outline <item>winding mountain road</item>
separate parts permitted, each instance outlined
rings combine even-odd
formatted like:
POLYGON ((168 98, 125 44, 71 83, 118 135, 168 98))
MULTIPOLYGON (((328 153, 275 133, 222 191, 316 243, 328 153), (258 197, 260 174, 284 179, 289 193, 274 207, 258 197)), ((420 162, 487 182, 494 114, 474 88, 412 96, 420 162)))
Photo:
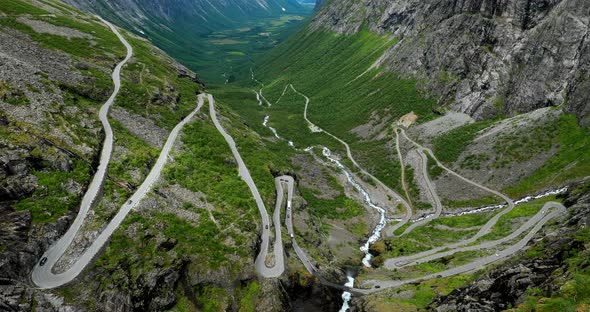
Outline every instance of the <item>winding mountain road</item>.
MULTIPOLYGON (((368 294, 386 289, 433 278, 441 278, 469 272, 481 269, 486 265, 511 256, 523 249, 532 238, 543 226, 548 221, 565 213, 565 208, 562 204, 554 202, 547 202, 541 210, 518 229, 507 236, 493 241, 485 241, 475 245, 470 245, 488 233, 502 216, 514 209, 514 202, 505 195, 463 177, 445 166, 435 157, 433 152, 410 139, 402 128, 397 128, 396 133, 398 141, 397 149, 400 156, 399 143, 399 133, 416 146, 422 161, 423 174, 426 178, 427 186, 435 205, 435 213, 425 219, 414 224, 406 229, 402 235, 406 234, 414 228, 437 218, 441 215, 443 206, 429 178, 427 170, 428 161, 427 152, 441 168, 465 182, 498 196, 506 201, 507 207, 490 219, 475 235, 468 239, 436 248, 410 256, 385 260, 385 267, 393 269, 426 262, 464 251, 470 251, 493 248, 516 239, 530 229, 519 241, 489 256, 476 259, 466 264, 435 273, 411 279, 386 281, 380 280, 368 280, 361 285, 365 288, 352 288, 333 283, 323 278, 309 259, 304 250, 299 247, 293 232, 292 219, 293 215, 290 204, 288 204, 287 215, 285 220, 288 232, 291 237, 293 247, 296 253, 308 271, 319 279, 322 284, 351 292, 355 294, 368 294), (373 287, 369 289, 365 287, 373 287)), ((346 146, 347 156, 357 168, 387 190, 395 193, 397 199, 405 205, 408 211, 406 217, 398 224, 397 228, 408 222, 411 216, 411 207, 402 197, 385 186, 376 178, 361 168, 353 158, 349 145, 342 140, 317 126, 308 119, 307 114, 309 98, 295 89, 293 85, 289 85, 293 91, 305 98, 304 118, 313 132, 323 132, 346 146)), ((290 187, 288 198, 289 203, 292 196, 290 187)), ((277 185, 277 194, 283 191, 277 185)), ((293 179, 287 181, 291 187, 293 179)))
MULTIPOLYGON (((275 251, 274 255, 275 259, 273 267, 267 267, 266 263, 266 259, 268 255, 269 242, 270 238, 270 220, 266 208, 258 190, 237 148, 234 140, 225 130, 217 118, 217 114, 215 108, 215 101, 212 95, 207 94, 210 115, 214 124, 218 131, 224 138, 228 144, 238 165, 239 176, 248 186, 255 200, 261 216, 262 226, 262 230, 260 250, 255 261, 255 269, 264 277, 271 278, 280 276, 284 270, 284 258, 282 250, 282 240, 281 243, 280 252, 277 252, 275 240, 275 251)), ((281 239, 280 233, 280 222, 278 222, 279 228, 276 232, 278 234, 277 239, 281 239)))
POLYGON ((46 259, 45 264, 38 263, 32 271, 31 278, 34 284, 43 289, 58 287, 71 281, 79 275, 98 253, 131 210, 135 208, 148 193, 159 177, 164 166, 168 160, 168 156, 180 131, 185 124, 189 122, 200 109, 203 104, 203 97, 199 95, 197 108, 177 125, 171 132, 155 164, 146 178, 139 188, 121 208, 107 226, 77 260, 72 266, 62 273, 55 274, 51 271, 56 262, 60 259, 79 231, 89 210, 94 202, 98 200, 112 152, 113 146, 113 134, 108 119, 108 113, 120 88, 120 72, 123 65, 131 58, 133 51, 129 44, 113 25, 101 19, 117 36, 127 49, 127 57, 117 65, 112 75, 115 87, 114 92, 100 110, 99 117, 104 127, 106 136, 101 155, 99 167, 83 199, 78 215, 64 236, 45 252, 42 259, 46 259))
POLYGON ((427 172, 428 168, 427 160, 428 160, 427 156, 424 154, 422 150, 418 149, 418 153, 421 159, 422 163, 422 168, 424 180, 431 198, 433 201, 435 208, 435 212, 427 217, 419 221, 413 223, 407 228, 404 231, 400 236, 406 235, 415 229, 416 227, 424 225, 435 219, 440 217, 442 213, 443 207, 442 203, 433 185, 427 172))
POLYGON ((47 258, 46 263, 42 267, 38 263, 33 270, 32 275, 32 279, 35 284, 42 288, 50 288, 62 285, 78 276, 72 272, 61 273, 59 278, 51 273, 51 269, 70 245, 83 224, 85 217, 92 206, 100 197, 100 193, 105 179, 108 166, 111 158, 113 147, 113 134, 112 129, 108 120, 108 113, 120 89, 120 73, 123 65, 127 63, 133 54, 133 49, 113 25, 106 21, 100 18, 116 35, 121 42, 125 45, 127 52, 125 59, 116 66, 112 74, 112 78, 114 86, 114 91, 99 111, 99 118, 101 122, 105 133, 105 137, 97 170, 82 200, 78 214, 70 227, 63 237, 51 246, 44 254, 41 259, 47 258))
MULTIPOLYGON (((397 267, 396 263, 402 263, 429 256, 436 254, 446 249, 456 250, 460 247, 473 243, 490 231, 501 217, 512 210, 515 206, 513 201, 504 194, 488 188, 480 184, 465 178, 445 166, 436 158, 431 150, 422 146, 409 138, 403 129, 399 128, 399 130, 407 140, 413 143, 421 153, 427 152, 437 163, 437 165, 458 178, 468 183, 491 193, 500 197, 505 200, 508 205, 508 207, 492 217, 487 223, 483 225, 475 235, 468 239, 447 245, 435 248, 403 258, 387 259, 384 263, 385 266, 392 269, 397 267)), ((436 193, 432 185, 428 183, 428 187, 432 195, 436 193)), ((427 167, 423 166, 423 170, 427 171, 427 167)), ((429 221, 434 220, 431 217, 429 221)), ((424 175, 428 175, 426 171, 424 175)))
POLYGON ((384 189, 387 193, 393 197, 406 208, 406 214, 402 217, 402 221, 393 226, 393 231, 401 227, 410 220, 412 213, 411 205, 400 195, 394 191, 382 182, 377 178, 368 172, 357 163, 352 154, 350 146, 344 141, 331 133, 326 131, 319 127, 311 121, 309 119, 307 115, 308 108, 310 101, 309 97, 295 89, 292 84, 289 84, 290 88, 296 93, 301 96, 305 99, 304 118, 307 123, 312 131, 324 133, 331 137, 340 143, 345 147, 346 151, 347 157, 360 172, 369 177, 377 184, 384 189))
MULTIPOLYGON (((562 204, 555 202, 548 202, 539 213, 532 218, 531 222, 536 222, 533 228, 524 237, 514 244, 492 255, 480 258, 466 264, 439 272, 422 276, 417 278, 402 280, 380 281, 382 280, 368 280, 362 284, 365 286, 373 285, 373 289, 358 289, 359 293, 367 294, 383 290, 388 288, 397 287, 404 285, 434 278, 443 278, 479 270, 492 263, 512 256, 523 249, 534 236, 543 226, 548 221, 566 213, 566 209, 562 204), (548 214, 543 213, 554 207, 555 210, 548 214)), ((470 250, 465 247, 464 250, 470 250)), ((457 252, 462 250, 454 250, 457 252)))
MULTIPOLYGON (((379 280, 369 280, 361 284, 366 287, 371 286, 373 288, 354 288, 348 287, 328 281, 320 274, 307 255, 304 250, 299 247, 293 228, 293 213, 291 204, 292 200, 293 186, 293 179, 288 176, 281 176, 276 179, 288 183, 287 212, 285 222, 288 233, 291 237, 292 246, 301 261, 309 273, 316 277, 323 285, 350 292, 357 295, 368 294, 384 290, 384 289, 398 287, 408 284, 434 278, 448 277, 469 272, 478 270, 489 264, 512 256, 523 249, 539 230, 543 227, 545 223, 561 215, 565 214, 566 210, 562 204, 555 202, 547 202, 539 212, 516 231, 505 237, 497 240, 484 242, 478 245, 454 249, 422 258, 414 263, 407 263, 404 265, 411 265, 429 261, 461 251, 471 251, 491 248, 518 238, 527 230, 531 229, 528 233, 517 242, 510 246, 489 256, 476 259, 472 262, 439 272, 415 278, 400 280, 391 280, 387 281, 379 280)), ((281 183, 277 183, 277 194, 283 193, 283 189, 281 183)), ((450 245, 443 247, 447 249, 450 245)))

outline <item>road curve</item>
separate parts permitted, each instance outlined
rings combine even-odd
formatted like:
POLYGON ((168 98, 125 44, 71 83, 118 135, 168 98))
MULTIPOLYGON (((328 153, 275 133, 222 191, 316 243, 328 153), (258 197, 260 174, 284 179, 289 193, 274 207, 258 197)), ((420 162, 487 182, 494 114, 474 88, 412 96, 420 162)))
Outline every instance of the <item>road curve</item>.
POLYGON ((130 45, 112 24, 99 17, 102 22, 105 23, 124 45, 127 50, 126 58, 116 66, 112 74, 114 89, 112 94, 99 111, 99 118, 102 124, 105 134, 105 140, 104 140, 97 170, 82 200, 78 214, 70 227, 63 237, 51 246, 44 254, 42 258, 47 257, 47 261, 43 268, 38 265, 34 268, 32 275, 33 282, 40 287, 47 288, 56 287, 48 281, 52 279, 48 272, 64 253, 71 243, 81 227, 88 212, 92 206, 100 197, 100 193, 105 179, 108 166, 111 158, 113 147, 113 134, 112 129, 108 120, 108 113, 120 89, 120 72, 125 63, 127 63, 132 56, 133 50, 130 45))
MULTIPOLYGON (((418 147, 419 151, 425 151, 436 161, 439 166, 451 174, 468 183, 500 197, 506 201, 508 205, 508 207, 492 217, 487 223, 483 225, 475 235, 468 239, 447 245, 435 248, 409 256, 402 258, 404 259, 398 258, 385 260, 384 265, 389 268, 395 268, 397 263, 403 261, 410 261, 428 256, 439 253, 445 249, 455 249, 472 243, 476 241, 481 237, 488 233, 501 217, 512 210, 515 206, 513 201, 505 195, 482 185, 465 178, 457 173, 451 170, 445 166, 436 158, 431 150, 422 146, 409 138, 406 134, 404 130, 400 128, 399 130, 404 136, 408 140, 418 147)), ((435 192, 432 188, 430 192, 435 192)))
POLYGON ((358 289, 358 293, 368 294, 380 291, 389 288, 398 287, 404 285, 434 278, 443 278, 479 270, 483 268, 487 265, 502 259, 508 258, 522 250, 533 237, 543 226, 548 221, 560 215, 565 214, 566 210, 562 204, 555 202, 547 202, 543 208, 546 212, 549 208, 555 208, 555 210, 541 218, 534 226, 532 230, 516 243, 502 250, 497 252, 493 255, 483 257, 469 263, 439 272, 412 279, 387 281, 373 280, 368 280, 362 285, 372 285, 373 289, 358 289))
POLYGON ((556 211, 549 214, 546 213, 551 209, 557 210, 561 208, 553 202, 548 205, 544 205, 542 209, 525 223, 518 228, 518 229, 507 236, 493 241, 485 241, 479 244, 462 247, 441 252, 420 258, 411 257, 397 257, 395 262, 390 262, 387 268, 391 269, 411 266, 449 256, 459 252, 480 250, 485 249, 489 249, 518 238, 521 235, 527 230, 533 227, 544 218, 555 216, 556 211))
MULTIPOLYGON (((239 176, 248 186, 254 198, 261 215, 262 225, 262 230, 260 250, 255 261, 255 269, 264 277, 271 278, 280 276, 284 270, 284 265, 283 252, 279 253, 275 252, 275 263, 274 267, 267 267, 265 262, 268 254, 270 228, 270 221, 267 210, 256 186, 236 146, 234 139, 227 133, 218 120, 215 108, 215 101, 212 95, 207 94, 210 115, 214 124, 218 131, 224 138, 228 144, 238 165, 239 176)), ((282 250, 282 241, 281 243, 281 252, 282 250)), ((280 228, 278 232, 280 235, 280 228)))
MULTIPOLYGON (((119 226, 130 211, 136 207, 147 194, 158 179, 164 166, 168 160, 168 156, 180 131, 186 123, 190 121, 203 105, 203 97, 199 95, 197 108, 177 125, 171 132, 155 164, 146 178, 139 188, 121 208, 107 226, 68 270, 62 273, 54 274, 52 268, 69 246, 79 230, 88 211, 90 205, 81 209, 76 219, 80 223, 74 223, 62 238, 42 255, 48 259, 43 266, 37 264, 34 268, 31 275, 32 280, 39 288, 54 288, 65 284, 76 278, 98 253, 119 226)), ((131 56, 133 50, 112 24, 105 22, 128 48, 128 54, 125 60, 117 66, 113 74, 113 80, 116 86, 120 84, 119 76, 121 67, 131 56)), ((114 93, 101 111, 105 115, 100 115, 101 121, 108 125, 108 107, 113 103, 116 93, 114 93)), ((105 170, 110 158, 110 151, 104 164, 105 170)), ((112 150, 112 142, 110 146, 105 143, 104 148, 112 150)), ((101 156, 101 167, 105 160, 101 156)), ((93 183, 97 180, 96 174, 93 183)), ((112 130, 110 134, 112 141, 112 130)), ((114 88, 118 92, 119 88, 114 88)))
MULTIPOLYGON (((391 288, 434 278, 448 277, 481 269, 486 265, 511 256, 523 249, 536 233, 542 228, 545 223, 554 218, 565 213, 565 208, 562 204, 554 202, 548 202, 544 206, 537 214, 517 231, 506 237, 492 242, 485 242, 477 246, 468 246, 454 252, 490 248, 514 239, 521 235, 526 229, 533 228, 523 238, 514 244, 498 252, 493 255, 481 258, 467 264, 436 273, 427 275, 417 278, 402 280, 380 281, 382 280, 368 280, 362 285, 373 285, 371 289, 352 288, 331 282, 322 277, 316 268, 309 259, 304 250, 299 247, 293 228, 292 222, 293 214, 291 203, 293 190, 293 179, 288 176, 281 176, 276 179, 288 183, 287 211, 285 222, 288 233, 291 238, 292 245, 298 257, 311 275, 315 276, 324 285, 338 289, 348 291, 357 295, 368 294, 391 288), (546 213, 551 209, 555 209, 550 213, 546 213)), ((282 186, 277 182, 277 195, 283 192, 282 186)), ((436 258, 426 260, 427 262, 436 258)))
POLYGON ((418 149, 418 153, 422 161, 422 171, 427 188, 434 203, 435 208, 435 212, 427 217, 421 220, 410 225, 400 236, 406 235, 418 226, 422 226, 437 218, 442 214, 443 206, 441 201, 432 183, 428 174, 428 165, 427 163, 428 159, 422 150, 418 149))
POLYGON ((329 132, 326 131, 316 125, 308 119, 307 112, 310 100, 306 95, 298 91, 290 84, 291 89, 296 93, 301 96, 305 99, 304 118, 312 130, 315 129, 320 132, 324 133, 331 137, 345 146, 347 156, 352 163, 364 174, 371 178, 371 179, 385 190, 391 195, 406 208, 406 212, 401 221, 392 227, 393 231, 399 228, 409 221, 412 215, 412 210, 410 204, 400 195, 394 191, 374 176, 368 172, 357 163, 353 156, 349 145, 344 141, 329 132))
POLYGON ((401 151, 399 133, 396 128, 395 132, 396 136, 396 151, 399 159, 401 170, 401 179, 402 187, 405 193, 407 201, 411 207, 412 205, 413 207, 411 199, 405 179, 405 164, 403 156, 401 151))
MULTIPOLYGON (((374 288, 352 288, 331 282, 322 277, 316 268, 309 259, 304 250, 299 247, 293 228, 292 221, 293 215, 291 206, 293 187, 293 180, 289 175, 276 178, 286 180, 289 187, 288 195, 287 214, 285 220, 288 233, 291 237, 292 245, 297 255, 309 273, 316 277, 323 285, 350 292, 357 295, 369 294, 390 288, 399 287, 408 284, 434 278, 443 278, 478 270, 491 263, 510 257, 524 248, 537 232, 543 227, 545 223, 554 218, 564 214, 566 210, 562 204, 555 202, 548 202, 544 206, 538 213, 519 229, 510 235, 499 240, 486 242, 476 246, 470 246, 464 247, 455 251, 448 251, 449 254, 462 251, 476 250, 490 248, 514 239, 523 234, 525 230, 532 228, 524 237, 514 244, 490 256, 482 257, 471 262, 454 268, 412 279, 383 281, 381 280, 369 280, 363 283, 364 286, 371 286, 374 288), (551 213, 547 213, 550 209, 554 209, 551 213)), ((422 262, 430 261, 435 259, 439 256, 432 256, 422 262)), ((277 193, 283 192, 282 187, 277 189, 277 193)))

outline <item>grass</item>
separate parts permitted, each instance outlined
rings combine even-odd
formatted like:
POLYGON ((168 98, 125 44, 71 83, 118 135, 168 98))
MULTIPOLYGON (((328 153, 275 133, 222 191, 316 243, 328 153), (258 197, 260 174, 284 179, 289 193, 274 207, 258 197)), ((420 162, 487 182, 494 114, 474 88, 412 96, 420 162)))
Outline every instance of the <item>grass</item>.
MULTIPOLYGON (((38 186, 32 196, 24 199, 20 201, 14 206, 16 210, 29 210, 32 215, 32 219, 33 223, 47 223, 54 222, 69 211, 74 209, 81 199, 78 195, 69 192, 64 186, 71 181, 84 185, 90 182, 90 166, 86 163, 80 160, 74 160, 73 165, 73 170, 70 172, 52 169, 47 169, 30 172, 38 178, 37 182, 38 186)), ((51 153, 51 148, 45 151, 51 153)))
POLYGON ((454 208, 477 207, 481 207, 485 206, 501 204, 506 204, 500 197, 493 195, 492 196, 488 196, 472 199, 460 200, 456 200, 442 199, 443 206, 447 208, 454 208))
POLYGON ((48 12, 33 5, 23 1, 17 0, 3 0, 0 8, 0 12, 2 12, 8 15, 14 15, 29 14, 33 15, 48 14, 48 12))
POLYGON ((362 237, 366 236, 369 231, 368 227, 366 223, 362 221, 358 221, 360 222, 356 222, 348 226, 353 234, 358 237, 362 237))
POLYGON ((514 197, 521 196, 528 193, 532 190, 537 190, 561 185, 568 181, 582 178, 590 175, 590 155, 587 150, 590 146, 590 134, 587 129, 580 128, 576 120, 574 115, 562 115, 557 122, 557 129, 558 151, 541 167, 515 185, 510 187, 505 190, 509 195, 514 197))
POLYGON ((259 283, 255 281, 252 281, 240 289, 239 297, 241 298, 239 305, 240 305, 239 312, 253 312, 257 310, 257 301, 258 297, 261 287, 259 283))
MULTIPOLYGON (((354 35, 341 36, 319 31, 313 32, 301 31, 275 50, 256 71, 259 75, 258 79, 267 83, 266 94, 271 98, 278 98, 286 84, 293 83, 296 89, 310 96, 309 118, 323 128, 348 141, 358 140, 355 134, 348 132, 353 128, 368 121, 372 112, 377 110, 382 111, 386 108, 394 118, 414 110, 421 118, 431 118, 430 108, 434 101, 424 98, 417 90, 415 81, 401 79, 392 74, 373 70, 354 80, 362 73, 381 55, 386 48, 397 42, 388 38, 375 35, 366 29, 354 35)), ((283 112, 292 112, 292 101, 286 100, 271 108, 283 112)), ((301 97, 295 100, 303 104, 301 97)))
POLYGON ((550 196, 518 205, 511 211, 501 217, 496 224, 491 230, 492 231, 479 239, 482 240, 495 240, 504 237, 513 231, 513 227, 517 222, 517 226, 527 221, 515 222, 515 219, 524 218, 527 220, 538 212, 543 207, 546 202, 552 201, 556 201, 556 196, 550 196))
POLYGON ((266 115, 270 116, 269 126, 277 128, 279 134, 299 147, 322 145, 329 147, 335 153, 344 155, 343 146, 325 134, 311 133, 303 117, 305 101, 303 97, 288 89, 285 95, 280 97, 287 83, 293 83, 296 89, 310 96, 309 117, 313 122, 349 142, 353 147, 353 152, 363 166, 391 187, 399 188, 399 167, 395 161, 389 148, 385 147, 386 140, 370 142, 362 141, 349 130, 367 122, 374 111, 386 111, 395 118, 412 111, 416 112, 423 121, 434 117, 430 109, 435 101, 426 98, 416 90, 416 81, 400 78, 390 73, 373 70, 354 80, 362 73, 379 57, 384 50, 397 41, 364 30, 352 36, 340 36, 321 31, 309 32, 302 31, 276 49, 254 69, 257 78, 267 84, 263 91, 266 98, 273 102, 280 101, 268 109, 258 105, 253 90, 261 87, 242 80, 242 84, 211 90, 217 97, 223 99, 243 118, 245 123, 262 135, 272 136, 269 130, 262 127, 261 123, 266 115))
MULTIPOLYGON (((208 23, 195 26, 194 19, 188 19, 179 18, 171 20, 162 20, 153 16, 143 27, 149 39, 181 63, 197 73, 208 83, 222 84, 227 81, 231 83, 237 79, 244 78, 246 74, 240 77, 242 73, 247 73, 252 63, 252 59, 258 58, 263 53, 273 48, 293 32, 302 26, 305 18, 312 10, 302 10, 292 14, 277 16, 264 16, 234 19, 230 20, 223 18, 210 18, 208 23), (171 27, 162 28, 163 24, 171 27)), ((130 25, 130 21, 117 17, 109 7, 98 4, 97 8, 105 18, 114 21, 128 29, 137 29, 135 25, 130 25)), ((217 16, 218 12, 203 13, 212 16, 217 16)))
POLYGON ((466 284, 473 280, 473 275, 466 274, 445 278, 437 278, 413 284, 406 285, 391 291, 378 293, 371 296, 369 306, 373 307, 376 311, 417 311, 428 310, 434 298, 446 295, 457 288, 466 284))
POLYGON ((322 217, 326 217, 330 219, 341 220, 346 220, 361 215, 364 210, 360 204, 354 200, 347 197, 342 193, 334 199, 322 199, 317 196, 316 192, 303 188, 300 189, 303 197, 307 200, 309 210, 311 214, 322 217))
POLYGON ((432 157, 430 154, 426 154, 427 156, 427 162, 428 166, 427 171, 429 176, 431 180, 432 181, 436 180, 439 177, 445 172, 443 168, 440 167, 432 157))
POLYGON ((188 256, 191 260, 191 266, 198 262, 201 267, 205 266, 209 269, 217 270, 221 267, 230 265, 236 261, 227 258, 227 254, 240 254, 238 248, 229 246, 219 239, 220 232, 213 222, 206 218, 201 218, 197 226, 170 213, 149 212, 140 214, 132 213, 126 218, 121 228, 112 236, 111 241, 94 265, 98 269, 110 271, 111 275, 100 276, 100 280, 111 281, 121 287, 125 287, 131 281, 152 270, 163 265, 174 267, 182 255, 188 256), (161 248, 159 236, 167 240, 172 240, 177 243, 169 250, 161 248), (135 235, 131 236, 126 232, 132 224, 135 235), (157 236, 153 229, 157 222, 159 228, 157 236))
MULTIPOLYGON (((359 141, 351 144, 351 148, 356 161, 362 164, 364 169, 376 176, 384 183, 400 193, 403 193, 401 182, 401 167, 397 158, 394 154, 390 145, 389 146, 390 141, 386 139, 380 139, 382 140, 364 141, 359 141), (374 161, 377 159, 383 161, 374 161)), ((348 168, 355 170, 357 169, 351 163, 347 163, 348 168)), ((372 183, 372 180, 367 180, 366 182, 372 183)))
POLYGON ((50 49, 62 51, 66 53, 80 58, 89 59, 96 59, 105 58, 109 59, 111 54, 120 55, 124 54, 124 48, 115 35, 110 30, 101 24, 94 23, 88 25, 84 23, 65 16, 51 17, 46 16, 40 17, 36 17, 36 19, 58 26, 73 28, 82 31, 86 30, 92 33, 93 39, 96 43, 92 44, 90 39, 86 38, 69 38, 57 35, 45 33, 38 33, 31 27, 22 22, 18 21, 14 16, 0 18, 0 25, 12 28, 28 35, 42 46, 50 49))
POLYGON ((487 121, 484 121, 467 124, 452 130, 436 138, 433 142, 433 150, 437 158, 443 163, 452 163, 458 160, 458 159, 461 154, 474 139, 479 131, 487 127, 493 123, 492 119, 487 121))
MULTIPOLYGON (((554 147, 558 140, 558 133, 560 126, 560 120, 550 120, 534 126, 524 131, 512 134, 505 134, 498 136, 493 147, 496 158, 493 164, 493 168, 501 168, 513 163, 526 161, 538 154, 546 154, 554 147)), ((470 155, 474 157, 485 157, 488 155, 470 155)))
POLYGON ((174 156, 175 161, 165 168, 164 177, 173 184, 177 184, 190 190, 207 194, 208 201, 223 211, 227 210, 234 218, 238 218, 241 213, 246 213, 251 219, 257 211, 253 198, 249 196, 243 196, 243 194, 251 194, 246 185, 237 175, 237 167, 232 161, 233 157, 224 139, 211 124, 199 122, 187 125, 181 138, 186 147, 184 152, 174 156), (216 183, 211 183, 212 178, 216 183))
POLYGON ((481 226, 485 224, 496 212, 486 212, 488 213, 475 214, 471 214, 459 216, 451 217, 441 217, 430 222, 433 226, 438 224, 447 226, 455 228, 467 228, 477 226, 481 226))
POLYGON ((124 148, 127 152, 121 158, 113 159, 108 167, 109 176, 119 181, 126 181, 136 185, 140 184, 151 169, 151 165, 153 165, 159 155, 159 151, 134 136, 116 120, 111 120, 110 122, 113 129, 116 140, 115 144, 124 148), (139 179, 133 177, 131 173, 138 169, 140 173, 139 179))
POLYGON ((472 170, 481 170, 482 168, 482 163, 488 161, 490 158, 488 154, 487 154, 481 153, 483 154, 472 154, 467 156, 461 161, 460 166, 462 168, 472 170))
MULTIPOLYGON (((461 220, 465 223, 451 221, 452 218, 440 218, 432 221, 426 225, 418 227, 409 233, 401 237, 388 239, 389 248, 381 259, 393 258, 413 254, 450 243, 458 241, 470 237, 476 233, 478 229, 472 229, 473 225, 470 225, 467 220, 461 220), (440 228, 435 225, 446 225, 452 228, 452 230, 440 228)), ((399 236, 407 226, 396 232, 399 236)))
POLYGON ((158 126, 170 130, 196 107, 197 100, 196 92, 201 87, 189 78, 182 76, 173 68, 166 64, 173 61, 168 57, 158 52, 146 41, 127 36, 126 38, 134 48, 134 57, 136 61, 129 64, 122 72, 126 79, 122 82, 122 89, 116 101, 116 105, 135 113, 154 120, 158 126))
POLYGON ((227 309, 224 303, 228 298, 227 290, 222 287, 200 285, 196 287, 196 301, 200 311, 205 311, 209 312, 218 311, 223 311, 227 309))

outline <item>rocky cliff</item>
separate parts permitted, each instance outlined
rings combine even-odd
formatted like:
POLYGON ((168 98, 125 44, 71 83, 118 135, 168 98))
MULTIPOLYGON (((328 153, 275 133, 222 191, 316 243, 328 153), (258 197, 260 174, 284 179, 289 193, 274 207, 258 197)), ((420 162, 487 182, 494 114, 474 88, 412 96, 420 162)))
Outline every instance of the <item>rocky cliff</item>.
POLYGON ((567 111, 576 115, 583 126, 590 126, 589 91, 588 71, 590 65, 588 55, 590 40, 588 36, 590 17, 590 2, 583 0, 404 0, 364 0, 331 1, 324 5, 311 24, 312 29, 326 28, 344 34, 356 33, 364 26, 377 33, 398 38, 399 42, 388 49, 374 65, 387 68, 400 75, 416 78, 423 82, 423 89, 438 96, 441 106, 469 114, 479 119, 488 118, 498 115, 511 115, 534 110, 542 107, 564 105, 567 111))

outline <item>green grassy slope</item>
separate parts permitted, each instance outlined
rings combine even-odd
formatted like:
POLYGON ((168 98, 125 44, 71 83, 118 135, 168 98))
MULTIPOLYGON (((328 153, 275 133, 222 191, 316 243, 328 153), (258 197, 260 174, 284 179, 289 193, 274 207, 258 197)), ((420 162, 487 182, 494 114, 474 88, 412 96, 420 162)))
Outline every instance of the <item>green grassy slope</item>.
POLYGON ((363 139, 350 131, 368 122, 373 114, 386 119, 385 130, 401 116, 412 111, 417 112, 420 121, 434 118, 431 109, 434 101, 423 96, 416 88, 416 81, 399 78, 392 73, 376 69, 368 70, 387 48, 396 43, 395 39, 379 36, 366 30, 350 36, 341 36, 329 32, 304 29, 293 36, 259 61, 253 69, 255 78, 265 84, 263 94, 273 104, 271 108, 265 108, 257 105, 254 92, 262 87, 252 80, 239 82, 246 87, 235 86, 212 90, 219 98, 224 99, 258 132, 265 135, 273 135, 260 125, 266 115, 270 116, 269 125, 276 128, 283 137, 294 142, 295 146, 304 147, 322 144, 342 154, 344 148, 341 144, 324 134, 312 133, 303 118, 305 101, 303 97, 289 89, 281 96, 287 85, 292 84, 299 91, 309 96, 308 118, 319 126, 350 143, 353 148, 353 153, 363 166, 393 187, 399 187, 399 167, 386 140, 380 142, 363 139))

